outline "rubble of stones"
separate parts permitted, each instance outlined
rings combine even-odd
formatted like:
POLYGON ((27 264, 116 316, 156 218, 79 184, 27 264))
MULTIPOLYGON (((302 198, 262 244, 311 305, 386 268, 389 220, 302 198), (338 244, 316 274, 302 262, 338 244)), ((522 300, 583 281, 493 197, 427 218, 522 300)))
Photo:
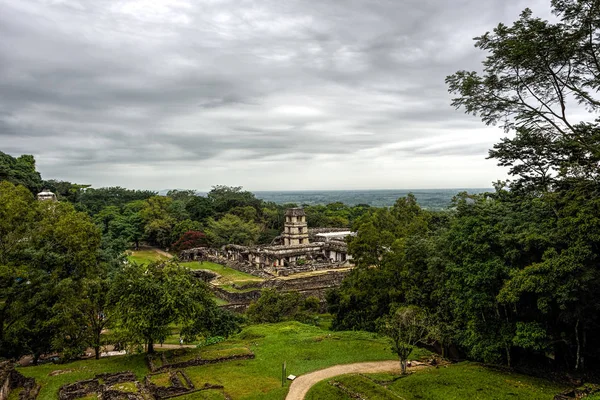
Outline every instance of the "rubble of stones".
POLYGON ((151 382, 151 377, 158 374, 151 374, 145 377, 145 385, 153 396, 157 399, 164 399, 183 395, 198 391, 213 389, 223 390, 223 385, 215 385, 207 383, 200 388, 195 388, 194 384, 185 373, 183 370, 174 370, 168 372, 170 385, 168 386, 163 386, 157 385, 151 382))
POLYGON ((567 400, 584 399, 589 396, 600 393, 600 385, 589 384, 583 387, 578 388, 574 389, 568 389, 559 394, 554 396, 554 400, 567 400))
POLYGON ((228 302, 229 304, 222 307, 234 312, 239 310, 232 308, 237 306, 242 313, 252 301, 256 301, 260 297, 262 289, 277 289, 278 291, 289 292, 293 291, 298 292, 304 297, 312 296, 318 298, 324 305, 326 292, 330 289, 339 286, 344 277, 348 274, 348 270, 343 271, 328 271, 324 273, 301 277, 294 278, 285 280, 274 278, 260 282, 255 282, 241 286, 235 284, 231 285, 236 289, 244 291, 235 292, 226 290, 215 285, 211 285, 211 289, 215 296, 228 302))
POLYGON ((136 376, 130 371, 111 374, 100 374, 91 379, 79 381, 71 384, 63 385, 59 390, 59 400, 75 400, 92 394, 96 394, 100 400, 145 400, 156 399, 145 387, 138 382, 136 376), (116 384, 133 383, 136 387, 136 392, 122 391, 115 388, 116 384))
MULTIPOLYGON (((151 373, 146 376, 143 383, 139 382, 133 372, 128 371, 111 374, 100 374, 91 379, 83 380, 70 384, 63 385, 59 390, 58 396, 59 400, 76 400, 91 395, 96 395, 99 400, 158 400, 176 397, 200 391, 215 389, 221 391, 225 388, 221 385, 206 383, 201 387, 196 387, 182 368, 199 365, 219 363, 226 361, 254 358, 254 354, 237 355, 208 360, 198 358, 182 362, 168 364, 164 352, 159 355, 148 355, 147 360, 151 373), (168 374, 169 386, 158 385, 152 382, 152 377, 161 374, 168 374), (127 390, 119 390, 119 384, 135 384, 135 391, 127 390), (159 367, 154 364, 155 357, 160 357, 163 365, 159 367)), ((225 399, 230 397, 223 392, 225 399)), ((0 400, 5 400, 1 396, 0 400)))
POLYGON ((42 386, 36 383, 34 378, 26 377, 24 376, 14 369, 14 365, 9 361, 5 361, 0 363, 0 400, 4 400, 8 398, 10 392, 22 388, 21 392, 19 394, 19 400, 32 400, 36 399, 42 386))

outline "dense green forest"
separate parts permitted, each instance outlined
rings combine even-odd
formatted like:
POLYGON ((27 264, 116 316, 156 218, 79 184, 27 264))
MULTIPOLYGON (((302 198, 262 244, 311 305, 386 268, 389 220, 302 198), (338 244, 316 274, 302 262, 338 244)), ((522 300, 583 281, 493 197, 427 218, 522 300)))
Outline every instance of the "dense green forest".
POLYGON ((434 214, 420 209, 412 197, 401 199, 390 209, 380 209, 359 218, 353 225, 359 234, 349 244, 357 266, 339 289, 329 295, 330 310, 335 314, 334 328, 375 330, 396 307, 409 305, 421 308, 429 321, 429 340, 474 359, 511 365, 521 363, 575 370, 598 366, 600 329, 598 317, 600 308, 600 128, 596 116, 600 101, 595 97, 600 87, 600 9, 599 2, 555 0, 551 3, 558 22, 549 22, 535 17, 526 9, 512 26, 500 24, 495 30, 475 39, 477 47, 487 52, 482 73, 459 71, 446 79, 456 107, 479 117, 487 124, 500 124, 510 135, 495 145, 488 155, 510 169, 512 180, 495 184, 495 192, 477 195, 462 194, 455 198, 452 213, 434 214), (573 110, 589 110, 590 120, 572 120, 573 110))
MULTIPOLYGON (((162 197, 151 191, 133 190, 117 187, 93 189, 90 185, 43 179, 36 169, 34 156, 26 155, 15 158, 0 151, 0 345, 0 357, 17 357, 31 353, 36 359, 43 354, 59 351, 66 359, 76 357, 91 346, 98 354, 102 345, 112 343, 122 347, 138 348, 144 343, 152 352, 154 343, 162 342, 169 334, 169 324, 178 324, 186 341, 202 336, 230 334, 238 329, 239 318, 217 308, 205 284, 196 281, 176 262, 142 266, 126 262, 125 250, 145 244, 175 251, 198 246, 219 246, 229 243, 248 245, 270 243, 282 231, 285 208, 292 206, 265 202, 239 187, 216 186, 205 196, 196 196, 193 191, 172 191, 162 197), (58 202, 37 202, 34 197, 43 187, 57 194, 58 202), (105 328, 111 328, 111 336, 100 335, 105 328)), ((371 208, 363 205, 349 207, 339 202, 325 206, 306 206, 307 219, 310 226, 348 227, 371 208)))
MULTIPOLYGON (((453 105, 481 118, 485 124, 500 124, 509 134, 490 150, 489 156, 510 169, 511 180, 496 183, 494 193, 457 195, 450 210, 437 213, 421 209, 412 195, 399 199, 393 207, 347 206, 341 203, 305 207, 309 226, 350 227, 358 233, 348 244, 356 266, 340 287, 327 295, 334 329, 380 331, 401 310, 412 309, 426 332, 420 341, 454 355, 492 363, 552 367, 565 370, 583 370, 597 367, 600 360, 600 170, 600 121, 595 118, 600 102, 595 96, 600 88, 600 7, 595 1, 553 0, 557 23, 536 18, 527 9, 512 26, 502 25, 476 39, 476 46, 487 53, 482 73, 460 71, 445 79, 454 98, 453 105), (567 105, 590 111, 591 120, 572 120, 567 105)), ((173 191, 162 197, 153 192, 118 188, 92 188, 87 185, 41 179, 32 156, 13 157, 0 152, 0 356, 11 357, 61 350, 67 358, 78 354, 87 346, 98 347, 103 324, 114 326, 114 342, 136 345, 156 343, 164 339, 168 323, 179 323, 188 337, 236 331, 238 319, 218 309, 206 293, 206 286, 193 281, 177 263, 149 266, 142 275, 137 264, 123 264, 123 251, 142 242, 163 248, 179 249, 196 245, 267 244, 282 230, 285 205, 264 202, 238 187, 215 186, 206 196, 196 196, 193 191, 173 191), (45 187, 57 193, 59 203, 36 202, 33 195, 45 187), (143 297, 149 287, 169 302, 143 297)), ((260 304, 253 308, 255 321, 261 321, 260 304)))

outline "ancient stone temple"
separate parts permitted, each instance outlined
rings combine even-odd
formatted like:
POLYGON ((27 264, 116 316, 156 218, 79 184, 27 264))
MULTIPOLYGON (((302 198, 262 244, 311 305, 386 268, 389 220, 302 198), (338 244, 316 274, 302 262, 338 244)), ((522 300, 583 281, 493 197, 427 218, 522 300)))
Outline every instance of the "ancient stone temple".
POLYGON ((309 244, 308 229, 306 219, 306 214, 302 208, 291 208, 286 210, 285 217, 284 231, 282 235, 284 246, 290 246, 304 244, 309 244))
POLYGON ((354 234, 346 229, 328 228, 320 228, 308 229, 306 219, 306 214, 302 208, 289 208, 285 213, 284 230, 279 238, 279 244, 274 244, 267 246, 244 246, 229 244, 218 249, 198 248, 183 251, 179 257, 183 260, 209 260, 229 265, 235 268, 256 274, 258 272, 273 275, 287 275, 291 273, 346 267, 351 265, 345 238, 354 234))

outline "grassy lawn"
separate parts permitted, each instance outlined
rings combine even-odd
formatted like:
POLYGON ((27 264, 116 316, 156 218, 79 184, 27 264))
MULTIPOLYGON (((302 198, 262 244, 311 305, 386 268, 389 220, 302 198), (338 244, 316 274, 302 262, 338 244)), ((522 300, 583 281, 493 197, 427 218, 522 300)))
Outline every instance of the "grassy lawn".
POLYGON ((342 389, 333 386, 328 382, 336 382, 351 392, 360 393, 371 400, 384 400, 401 398, 406 400, 419 399, 425 400, 430 399, 496 399, 500 400, 507 399, 552 399, 554 395, 562 391, 565 387, 549 381, 517 374, 498 371, 484 367, 478 364, 466 362, 445 367, 425 369, 401 378, 390 374, 346 375, 323 381, 314 386, 306 397, 306 400, 351 399, 342 389))
MULTIPOLYGON (((287 373, 297 375, 341 363, 393 359, 385 340, 367 332, 332 332, 296 322, 286 322, 277 324, 266 324, 247 327, 239 334, 227 341, 192 351, 199 353, 200 357, 208 359, 225 355, 244 354, 250 349, 255 355, 255 359, 234 361, 202 366, 185 368, 185 372, 197 388, 207 383, 224 385, 224 391, 234 399, 283 399, 289 387, 281 388, 281 368, 284 360, 287 364, 287 373)), ((47 364, 39 366, 18 368, 20 372, 27 376, 32 376, 43 386, 38 399, 56 399, 59 387, 64 384, 91 378, 98 373, 109 372, 133 371, 141 382, 149 372, 143 355, 132 355, 80 361, 64 364, 47 364), (65 370, 70 372, 52 376, 48 374, 58 370, 65 370)), ((179 398, 188 400, 197 399, 220 399, 224 398, 221 392, 216 390, 198 392, 179 398)))
POLYGON ((191 394, 177 397, 177 400, 225 400, 226 398, 221 391, 212 389, 214 390, 206 390, 195 392, 191 394))
MULTIPOLYGON (((296 322, 277 323, 250 326, 234 337, 226 341, 199 349, 190 349, 179 357, 183 359, 192 355, 208 359, 235 354, 244 354, 250 350, 256 355, 255 359, 243 360, 186 368, 185 372, 198 389, 207 383, 224 385, 224 391, 234 399, 284 399, 289 383, 281 387, 281 363, 286 362, 288 374, 298 375, 335 365, 355 362, 394 359, 385 340, 371 333, 363 332, 332 332, 296 322)), ((370 399, 468 399, 550 399, 565 388, 544 380, 489 369, 474 363, 462 363, 447 367, 433 368, 420 371, 399 379, 389 374, 351 375, 334 378, 346 388, 363 394, 370 399)), ((64 384, 90 378, 99 373, 132 370, 141 382, 149 372, 142 354, 81 361, 65 364, 49 364, 33 367, 18 368, 24 375, 33 377, 43 386, 39 399, 56 399, 59 387, 64 384), (55 375, 59 369, 68 372, 55 375)), ((343 392, 324 381, 315 386, 306 399, 349 399, 343 392)), ((186 400, 224 399, 222 391, 210 390, 193 393, 179 398, 186 400)), ((151 380, 165 384, 169 376, 160 374, 151 380)), ((412 358, 417 359, 427 354, 420 350, 412 358)))
POLYGON ((295 322, 257 325, 246 328, 236 339, 221 344, 232 346, 237 342, 239 347, 248 346, 256 355, 256 359, 187 368, 186 373, 198 388, 206 382, 224 385, 225 391, 234 399, 284 399, 288 386, 281 388, 281 368, 284 361, 287 365, 287 374, 299 375, 311 371, 342 363, 393 359, 384 340, 370 333, 362 332, 329 332, 316 327, 305 325, 295 322))
MULTIPOLYGON (((191 262, 182 262, 181 265, 191 269, 205 269, 218 273, 221 277, 218 283, 225 285, 235 283, 241 285, 253 282, 260 282, 265 280, 259 277, 232 269, 222 265, 211 262, 203 262, 193 261, 191 262)), ((156 250, 158 249, 146 248, 136 251, 128 251, 128 260, 140 264, 147 264, 152 262, 168 260, 170 258, 159 252, 156 250)))
POLYGON ((241 284, 249 282, 258 282, 263 281, 263 279, 228 267, 218 264, 210 262, 203 262, 194 261, 190 262, 184 262, 180 264, 192 269, 204 269, 213 271, 221 275, 219 283, 224 284, 229 284, 234 283, 241 284))
POLYGON ((136 251, 129 251, 127 257, 130 262, 134 262, 138 264, 148 264, 157 261, 165 261, 171 258, 157 252, 155 249, 143 249, 136 251))
MULTIPOLYGON (((225 267, 221 265, 210 262, 186 262, 180 264, 192 269, 205 269, 217 272, 222 276, 219 283, 227 284, 236 283, 241 284, 239 283, 259 282, 264 280, 258 277, 225 267)), ((128 251, 127 259, 131 262, 134 262, 140 264, 148 264, 152 262, 168 260, 170 258, 156 251, 156 249, 149 248, 136 251, 128 251)), ((219 305, 225 305, 229 303, 221 298, 214 297, 215 302, 219 305)), ((178 344, 178 337, 173 339, 171 338, 165 343, 178 344)))
POLYGON ((133 393, 138 392, 137 385, 133 382, 124 382, 122 383, 118 383, 109 387, 109 389, 113 390, 117 390, 123 392, 133 393))
POLYGON ((96 375, 102 373, 113 373, 131 370, 137 376, 138 380, 142 380, 149 371, 145 362, 144 355, 132 355, 130 356, 122 356, 102 358, 98 360, 93 359, 89 360, 85 360, 64 364, 46 364, 38 366, 18 368, 19 372, 26 376, 34 377, 42 386, 38 399, 43 400, 57 399, 60 386, 81 380, 93 378, 96 375), (55 375, 59 371, 67 372, 55 375), (54 376, 49 376, 52 372, 54 376))

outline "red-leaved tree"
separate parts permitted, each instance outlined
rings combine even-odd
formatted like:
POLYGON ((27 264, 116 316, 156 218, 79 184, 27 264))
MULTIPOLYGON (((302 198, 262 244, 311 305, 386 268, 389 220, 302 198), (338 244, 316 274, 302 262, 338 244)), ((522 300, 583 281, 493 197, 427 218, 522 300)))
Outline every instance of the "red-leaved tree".
POLYGON ((206 235, 202 232, 198 231, 186 231, 174 244, 173 242, 172 248, 176 251, 181 251, 193 248, 199 247, 203 247, 207 245, 206 235))

